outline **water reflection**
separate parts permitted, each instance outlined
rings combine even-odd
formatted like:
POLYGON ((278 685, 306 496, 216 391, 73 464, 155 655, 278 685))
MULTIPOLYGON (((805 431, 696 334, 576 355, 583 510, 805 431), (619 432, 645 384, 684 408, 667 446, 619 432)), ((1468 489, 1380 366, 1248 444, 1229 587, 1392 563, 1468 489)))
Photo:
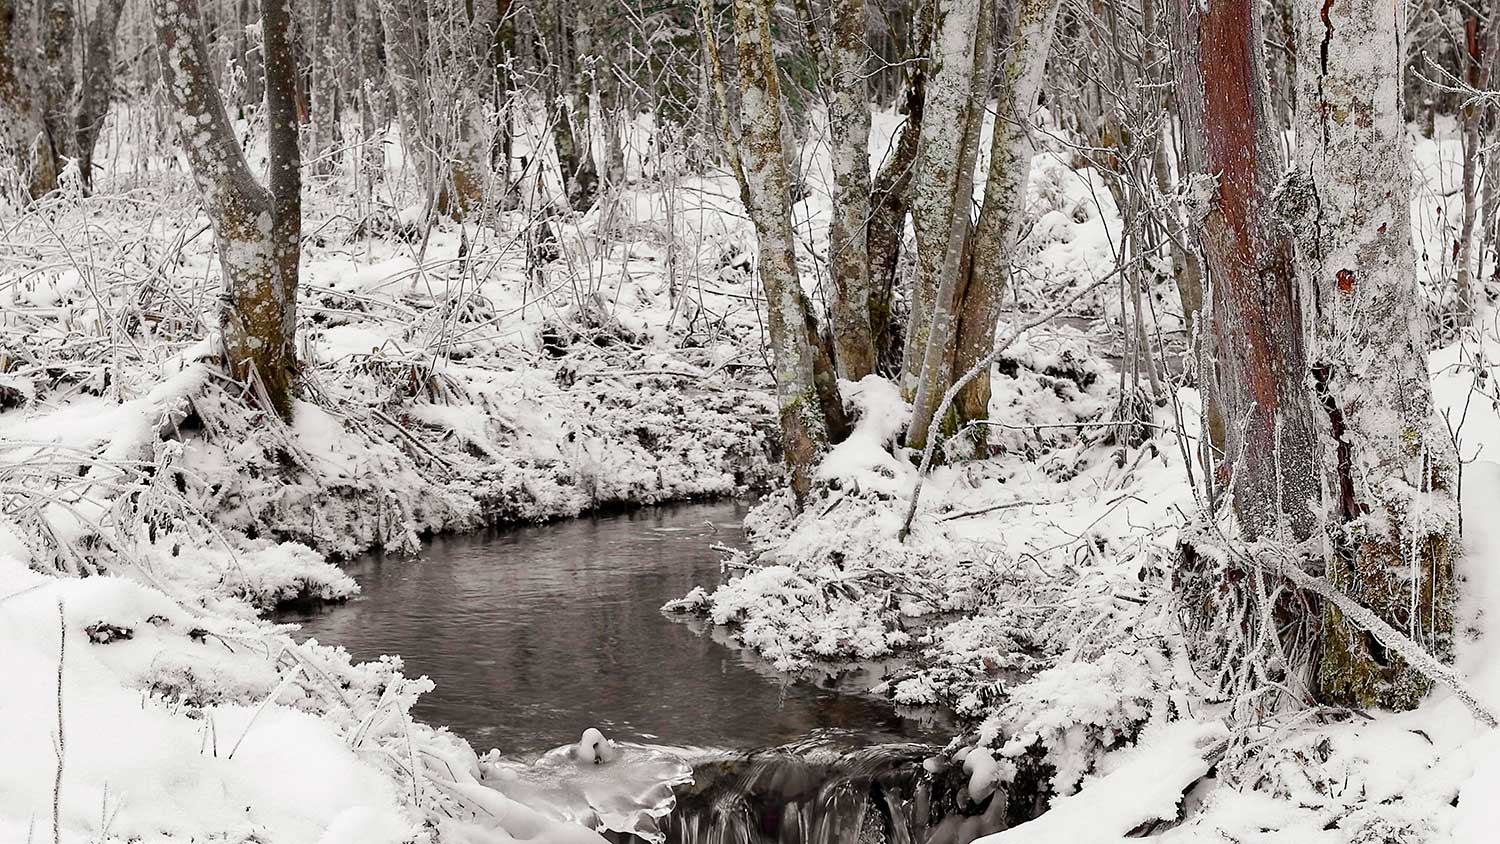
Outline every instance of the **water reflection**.
POLYGON ((944 730, 904 718, 885 702, 782 679, 754 657, 663 617, 658 607, 700 583, 716 583, 720 574, 713 544, 740 545, 745 504, 731 501, 654 508, 539 526, 436 539, 416 561, 371 555, 346 566, 364 590, 361 597, 344 605, 281 613, 278 620, 302 623, 300 636, 343 645, 361 659, 397 652, 405 658, 408 675, 428 674, 438 685, 413 710, 419 718, 451 727, 482 750, 495 746, 507 754, 533 753, 574 741, 587 726, 597 726, 618 740, 687 746, 752 747, 789 742, 821 730, 852 733, 869 742, 945 740, 944 730))

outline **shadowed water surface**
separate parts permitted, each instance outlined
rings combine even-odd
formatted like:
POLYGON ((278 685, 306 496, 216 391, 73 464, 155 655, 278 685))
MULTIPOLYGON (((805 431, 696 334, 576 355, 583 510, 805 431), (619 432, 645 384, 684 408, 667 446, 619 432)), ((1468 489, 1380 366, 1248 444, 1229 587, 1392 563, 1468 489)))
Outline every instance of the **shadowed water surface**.
POLYGON ((625 513, 435 539, 416 560, 372 555, 345 565, 362 588, 361 596, 345 604, 279 613, 278 620, 303 624, 300 636, 344 646, 362 660, 393 652, 404 657, 407 676, 428 675, 438 684, 413 710, 421 720, 449 726, 483 751, 494 746, 506 754, 531 753, 575 741, 585 728, 595 725, 617 740, 669 745, 746 748, 780 744, 811 735, 825 735, 853 745, 947 739, 944 730, 904 718, 883 701, 783 679, 755 657, 667 619, 658 608, 699 584, 716 584, 721 576, 714 544, 741 545, 745 503, 730 501, 648 508, 625 513))

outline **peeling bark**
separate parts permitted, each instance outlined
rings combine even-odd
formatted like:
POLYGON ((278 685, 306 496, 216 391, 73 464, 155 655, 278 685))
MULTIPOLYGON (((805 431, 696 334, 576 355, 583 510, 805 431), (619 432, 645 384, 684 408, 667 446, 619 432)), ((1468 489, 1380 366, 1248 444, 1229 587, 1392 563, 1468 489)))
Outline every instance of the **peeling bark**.
POLYGON ((1194 0, 1178 0, 1177 9, 1178 99, 1194 186, 1189 229, 1194 232, 1213 282, 1210 294, 1213 388, 1210 392, 1223 426, 1223 456, 1217 481, 1231 492, 1233 509, 1247 538, 1308 539, 1316 529, 1320 491, 1318 420, 1306 383, 1307 368, 1302 303, 1293 264, 1293 245, 1284 228, 1276 225, 1272 200, 1282 167, 1263 70, 1259 18, 1252 0, 1234 0, 1202 7, 1194 0))

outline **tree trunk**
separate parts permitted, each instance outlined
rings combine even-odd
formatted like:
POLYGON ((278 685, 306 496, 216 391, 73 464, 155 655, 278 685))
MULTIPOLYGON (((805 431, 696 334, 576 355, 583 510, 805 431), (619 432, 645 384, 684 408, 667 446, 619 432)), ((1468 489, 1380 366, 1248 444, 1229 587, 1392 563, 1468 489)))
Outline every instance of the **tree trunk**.
POLYGON ((770 33, 770 0, 734 0, 734 26, 739 64, 743 129, 740 151, 758 242, 760 276, 766 296, 784 454, 791 478, 791 489, 799 508, 811 492, 813 467, 829 443, 815 385, 815 351, 806 328, 808 321, 796 266, 785 151, 782 146, 780 92, 770 33))
POLYGON ((295 104, 296 64, 290 47, 290 0, 264 0, 262 11, 265 35, 266 99, 271 159, 269 192, 256 181, 235 138, 216 85, 205 44, 197 0, 152 0, 164 89, 176 113, 182 146, 191 164, 201 198, 216 235, 223 279, 220 324, 226 364, 232 376, 251 387, 273 412, 289 419, 296 366, 294 341, 297 271, 300 248, 300 171, 295 104))
POLYGON ((389 119, 389 94, 381 59, 380 47, 383 31, 379 15, 378 0, 358 0, 357 15, 357 64, 359 84, 358 98, 361 122, 361 165, 369 181, 383 179, 385 171, 385 158, 382 131, 389 119))
POLYGON ((871 329, 870 296, 871 277, 868 244, 868 226, 871 216, 869 155, 870 111, 864 0, 834 0, 831 7, 833 40, 831 54, 829 114, 833 176, 833 218, 830 230, 830 270, 834 291, 831 314, 837 371, 840 377, 854 382, 875 371, 875 347, 871 329))
POLYGON ((339 157, 340 136, 338 99, 342 44, 336 34, 334 0, 316 0, 312 5, 313 17, 311 103, 311 171, 314 175, 327 176, 336 170, 339 157))
MULTIPOLYGON (((972 258, 965 290, 957 311, 959 319, 956 356, 952 378, 960 377, 992 350, 1008 274, 1008 263, 1012 259, 1025 210, 1026 191, 1035 150, 1030 130, 1036 115, 1041 81, 1053 38, 1060 0, 1016 0, 1008 6, 1010 42, 998 67, 997 113, 982 207, 973 234, 972 258)), ((960 423, 987 418, 990 395, 989 371, 984 371, 960 391, 955 403, 960 423)))
MULTIPOLYGON (((875 178, 871 192, 871 210, 867 231, 867 245, 871 279, 870 318, 872 334, 876 341, 878 365, 884 373, 899 379, 903 341, 901 327, 893 321, 892 308, 907 217, 910 209, 912 188, 923 119, 927 73, 925 61, 907 62, 910 69, 904 100, 906 119, 890 155, 875 178)), ((917 56, 926 56, 931 42, 933 14, 923 14, 914 51, 917 56)))
POLYGON ((116 34, 125 0, 102 0, 95 8, 95 15, 88 23, 83 65, 83 74, 76 117, 75 151, 82 186, 87 190, 93 187, 93 154, 111 103, 115 80, 114 63, 116 34))
MULTIPOLYGON (((1455 454, 1450 440, 1435 419, 1426 355, 1428 320, 1418 301, 1410 212, 1410 151, 1402 118, 1400 69, 1391 52, 1372 49, 1372 45, 1403 46, 1405 19, 1382 0, 1348 0, 1333 5, 1299 2, 1298 144, 1294 194, 1301 213, 1303 287, 1314 295, 1316 338, 1314 363, 1333 447, 1325 457, 1331 539, 1327 578, 1336 587, 1441 658, 1451 658, 1455 559, 1458 552, 1455 454)), ((1411 708, 1427 692, 1431 682, 1329 605, 1324 614, 1322 655, 1316 681, 1325 702, 1365 707, 1411 708)))
POLYGON ((933 62, 925 107, 917 182, 912 208, 917 240, 918 273, 913 285, 912 308, 903 367, 903 392, 913 395, 913 415, 907 434, 908 447, 924 448, 930 420, 951 380, 958 291, 966 262, 972 200, 974 167, 990 72, 992 8, 988 0, 944 0, 939 5, 933 62))
MULTIPOLYGON (((1478 172, 1480 164, 1480 105, 1468 104, 1461 109, 1460 122, 1462 133, 1462 173, 1461 177, 1462 207, 1456 270, 1456 312, 1454 316, 1454 327, 1463 328, 1472 324, 1474 314, 1473 273, 1475 224, 1479 209, 1477 192, 1478 172)), ((1471 12, 1465 20, 1465 48, 1460 55, 1465 67, 1467 82, 1477 90, 1482 90, 1486 84, 1479 18, 1471 12)), ((1484 37, 1490 37, 1487 27, 1484 37)))
POLYGON ((1219 481, 1231 491, 1234 510, 1246 538, 1307 539, 1317 527, 1316 503, 1320 498, 1318 463, 1318 421, 1305 382, 1307 369, 1302 306, 1294 270, 1292 244, 1273 223, 1271 196, 1283 169, 1263 71, 1260 24, 1254 0, 1230 0, 1203 7, 1194 0, 1178 0, 1176 25, 1177 93, 1188 165, 1193 171, 1189 229, 1195 233, 1213 283, 1210 308, 1216 366, 1213 391, 1226 437, 1219 481))
POLYGON ((77 83, 76 62, 77 22, 72 0, 47 0, 43 13, 43 52, 46 82, 44 88, 45 96, 44 121, 60 169, 63 159, 74 157, 75 123, 75 91, 77 83))
MULTIPOLYGON (((24 5, 12 0, 0 0, 0 156, 15 175, 16 195, 11 198, 20 202, 39 199, 56 187, 57 161, 44 121, 44 103, 34 71, 41 62, 36 33, 24 12, 24 5)), ((0 196, 12 194, 8 177, 6 183, 0 185, 0 196)))

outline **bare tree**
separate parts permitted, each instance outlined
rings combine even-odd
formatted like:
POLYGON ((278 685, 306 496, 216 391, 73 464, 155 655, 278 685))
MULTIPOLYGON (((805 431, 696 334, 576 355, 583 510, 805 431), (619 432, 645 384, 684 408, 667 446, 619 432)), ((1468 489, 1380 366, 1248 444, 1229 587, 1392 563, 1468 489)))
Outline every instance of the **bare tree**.
MULTIPOLYGON (((996 115, 983 202, 973 233, 970 264, 957 308, 958 320, 956 358, 950 378, 959 377, 992 350, 1010 266, 1024 217, 1026 192, 1035 150, 1032 134, 1042 77, 1053 39, 1060 0, 1014 0, 1006 5, 1007 27, 1011 42, 1003 49, 997 66, 996 115)), ((960 391, 956 403, 960 422, 987 419, 990 394, 989 371, 985 370, 960 391)))
POLYGON ((868 222, 871 218, 869 146, 871 119, 867 66, 866 13, 864 0, 833 0, 829 111, 833 176, 833 217, 829 238, 829 261, 834 293, 830 307, 837 367, 840 377, 856 381, 875 370, 875 348, 870 318, 871 274, 868 246, 868 222))
MULTIPOLYGON (((786 157, 783 142, 780 84, 771 41, 770 0, 734 0, 734 24, 740 80, 743 133, 732 159, 742 169, 744 190, 757 233, 760 276, 768 305, 768 322, 775 374, 783 448, 795 500, 801 505, 811 490, 814 465, 828 444, 829 435, 815 381, 816 349, 807 329, 809 318, 796 264, 786 157)), ((705 36, 713 38, 711 22, 704 20, 705 36)))
POLYGON ((272 411, 289 418, 297 366, 294 343, 300 236, 300 156, 295 93, 297 66, 290 41, 292 0, 263 0, 261 8, 264 37, 266 109, 270 158, 267 190, 256 180, 234 135, 210 66, 197 0, 151 0, 159 41, 160 67, 167 96, 175 109, 181 144, 191 164, 200 195, 216 235, 223 281, 220 322, 225 361, 233 377, 251 386, 272 411))
POLYGON ((916 449, 924 446, 928 423, 951 379, 956 297, 969 234, 974 170, 990 69, 991 6, 988 0, 942 0, 938 5, 934 39, 918 162, 918 179, 912 204, 919 270, 913 283, 912 308, 903 363, 903 391, 913 396, 913 416, 906 443, 916 449))

